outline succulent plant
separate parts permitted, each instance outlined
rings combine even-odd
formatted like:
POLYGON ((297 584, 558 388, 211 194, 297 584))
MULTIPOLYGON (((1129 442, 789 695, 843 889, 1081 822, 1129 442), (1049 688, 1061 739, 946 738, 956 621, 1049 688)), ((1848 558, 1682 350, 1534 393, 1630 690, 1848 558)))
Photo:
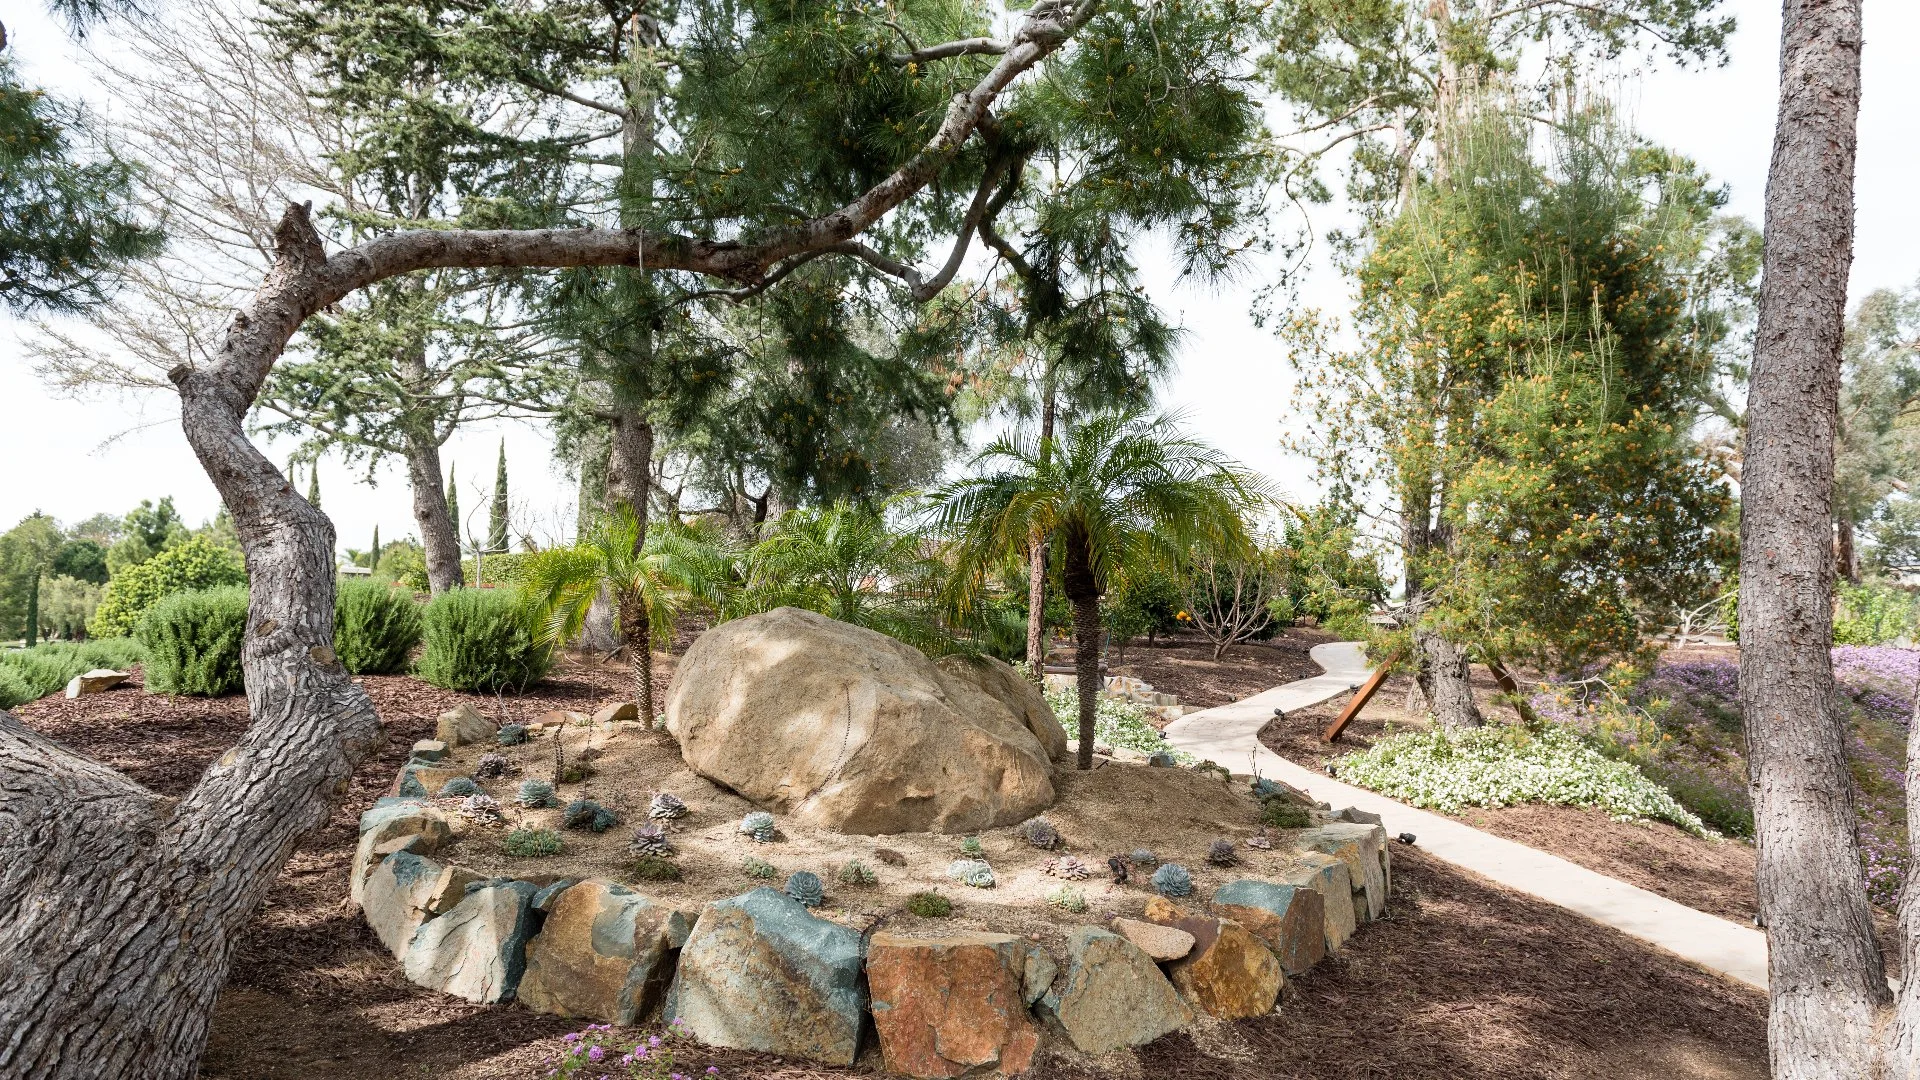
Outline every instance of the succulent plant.
POLYGON ((648 815, 652 819, 664 821, 677 819, 686 816, 689 811, 685 803, 675 795, 663 791, 654 795, 649 804, 648 815))
POLYGON ((636 855, 650 855, 660 857, 667 857, 675 854, 675 848, 658 824, 645 824, 635 830, 630 841, 630 851, 636 855))
POLYGON ((1264 799, 1259 819, 1262 824, 1281 828, 1303 828, 1309 825, 1311 821, 1307 808, 1283 796, 1274 796, 1264 799))
POLYGON ((1263 800, 1270 797, 1281 796, 1285 794, 1285 788, 1271 779, 1256 776, 1251 783, 1251 793, 1257 799, 1263 800))
POLYGON ((975 888, 993 888, 996 883, 992 868, 985 861, 970 859, 961 859, 953 862, 948 869, 948 876, 957 882, 975 888))
POLYGON ((481 756, 475 768, 475 777, 483 779, 487 779, 505 776, 511 767, 508 758, 503 755, 495 753, 488 753, 481 756))
POLYGON ((962 840, 960 845, 962 853, 970 858, 979 859, 983 854, 983 849, 979 836, 967 836, 962 840))
POLYGON ((568 803, 563 811, 563 822, 567 828, 584 829, 601 834, 620 822, 618 815, 591 798, 579 798, 568 803))
POLYGON ((553 805, 556 801, 554 786, 550 782, 537 779, 529 779, 522 782, 518 789, 516 800, 524 808, 541 808, 553 805))
POLYGON ((1079 914, 1088 911, 1088 904, 1082 889, 1063 885, 1047 893, 1045 899, 1051 904, 1071 913, 1079 914))
POLYGON ((814 873, 802 870, 790 875, 784 887, 786 894, 804 906, 810 908, 816 907, 824 902, 824 885, 820 878, 814 873))
POLYGON ((752 878, 764 880, 769 880, 777 876, 777 870, 772 864, 752 856, 747 856, 742 863, 742 871, 752 878))
POLYGON ((1042 815, 1028 820, 1019 827, 1020 836, 1032 846, 1044 850, 1052 850, 1061 844, 1062 838, 1057 829, 1042 815))
POLYGON ((739 827, 740 832, 749 836, 759 843, 771 843, 775 839, 776 831, 774 818, 772 814, 762 811, 756 811, 746 815, 742 820, 739 827))
POLYGON ((1228 867, 1236 865, 1240 860, 1232 842, 1223 838, 1212 841, 1207 854, 1207 860, 1209 864, 1220 867, 1228 867))
POLYGON ((1071 855, 1062 855, 1046 862, 1045 871, 1048 875, 1068 880, 1084 880, 1090 875, 1090 870, 1082 861, 1071 855))
POLYGON ((1271 850, 1274 846, 1274 838, 1267 833, 1265 826, 1257 827, 1253 834, 1249 836, 1245 842, 1248 847, 1263 850, 1271 850))
POLYGON ((512 746, 526 744, 529 740, 529 733, 526 725, 518 723, 508 723, 499 728, 496 735, 497 742, 503 746, 512 746))
POLYGON ((534 828, 517 828, 508 833, 503 842, 505 854, 516 857, 543 857, 559 854, 565 845, 559 834, 550 829, 534 828))
POLYGON ((1152 888, 1161 895, 1171 898, 1180 898, 1192 895, 1193 885, 1189 872, 1179 864, 1167 863, 1157 869, 1152 878, 1152 888))
POLYGON ((438 797, 445 798, 463 798, 479 792, 479 787, 473 779, 462 776, 452 778, 443 784, 438 793, 438 797))
POLYGON ((1139 866, 1155 866, 1159 861, 1158 857, 1151 851, 1143 848, 1133 850, 1128 857, 1133 864, 1139 866))
POLYGON ((1109 857, 1107 864, 1111 879, 1116 884, 1126 884, 1129 880, 1129 863, 1126 857, 1118 854, 1109 857))
POLYGON ((461 813, 484 823, 496 823, 504 820, 500 803, 494 797, 483 792, 477 792, 466 797, 459 808, 461 813))
POLYGON ((840 884, 848 886, 871 886, 877 884, 877 877, 873 870, 860 860, 854 859, 842 864, 837 871, 836 878, 840 884))
POLYGON ((949 899, 936 892, 923 892, 915 892, 907 901, 906 908, 913 915, 924 918, 946 918, 952 914, 952 904, 949 899))

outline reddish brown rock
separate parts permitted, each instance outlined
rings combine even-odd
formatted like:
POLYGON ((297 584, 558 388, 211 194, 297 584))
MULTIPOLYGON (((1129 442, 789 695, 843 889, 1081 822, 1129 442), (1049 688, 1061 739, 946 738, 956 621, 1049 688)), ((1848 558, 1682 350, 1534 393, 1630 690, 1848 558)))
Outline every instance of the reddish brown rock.
MULTIPOLYGON (((672 971, 674 954, 686 941, 692 922, 686 914, 610 881, 586 880, 566 887, 550 900, 550 910, 539 934, 530 942, 525 973, 518 987, 518 1000, 535 1011, 630 1026, 644 1018, 663 995, 672 971)), ((535 908, 546 897, 536 893, 535 908)))
POLYGON ((1241 923, 1273 951, 1288 975, 1301 975, 1323 958, 1326 952, 1325 905, 1320 893, 1305 887, 1243 878, 1222 887, 1213 894, 1212 906, 1215 913, 1241 923))
POLYGON ((1286 979, 1280 963, 1270 948, 1235 920, 1195 914, 1180 908, 1160 896, 1147 903, 1146 916, 1150 921, 1179 928, 1194 936, 1196 944, 1187 956, 1166 966, 1173 985, 1188 1002, 1212 1016, 1225 1020, 1252 1018, 1271 1012, 1286 979))
POLYGON ((1029 949, 1020 937, 988 933, 966 933, 928 940, 882 932, 874 935, 869 944, 867 968, 872 1010, 886 1070, 915 1078, 946 1078, 991 1071, 1007 1076, 1029 1068, 1039 1041, 1039 1030, 1027 1011, 1023 980, 1029 949))

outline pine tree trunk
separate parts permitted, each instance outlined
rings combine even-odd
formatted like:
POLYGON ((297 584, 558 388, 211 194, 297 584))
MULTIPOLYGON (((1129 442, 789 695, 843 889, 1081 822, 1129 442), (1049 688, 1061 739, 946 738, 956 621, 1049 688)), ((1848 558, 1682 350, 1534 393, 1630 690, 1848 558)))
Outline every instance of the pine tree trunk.
POLYGON ((451 518, 442 473, 438 442, 427 432, 409 433, 407 440, 407 461, 412 494, 413 513, 422 539, 430 591, 435 595, 461 586, 463 582, 460 553, 455 524, 451 518))
POLYGON ((298 841, 325 822, 353 770, 384 738, 373 707, 333 655, 334 532, 328 520, 304 500, 247 438, 243 423, 263 379, 307 310, 321 244, 303 215, 290 213, 277 232, 280 259, 245 316, 237 316, 211 366, 174 369, 186 437, 232 515, 249 571, 250 606, 242 659, 252 723, 240 741, 178 801, 159 796, 0 715, 0 1009, 0 1076, 58 1080, 106 1077, 183 1080, 194 1075, 215 999, 227 976, 235 942, 298 841))
MULTIPOLYGON (((1830 659, 1833 569, 1833 485, 1838 386, 1853 225, 1853 187, 1861 37, 1859 0, 1786 0, 1778 119, 1767 193, 1763 274, 1750 389, 1743 474, 1739 614, 1740 680, 1756 826, 1758 899, 1769 940, 1769 1037, 1773 1074, 1779 1080, 1839 1080, 1872 1076, 1891 1001, 1861 879, 1856 818, 1830 659)), ((1890 1076, 1913 1076, 1911 1057, 1890 1076)))
POLYGON ((1856 528, 1852 520, 1843 514, 1835 516, 1835 530, 1836 571, 1841 580, 1851 583, 1859 583, 1859 574, 1856 550, 1856 528))
POLYGON ((1484 718, 1477 708, 1472 692, 1468 654, 1464 647, 1431 630, 1419 630, 1413 635, 1421 656, 1421 669, 1417 679, 1437 721, 1447 728, 1477 727, 1484 725, 1484 718))

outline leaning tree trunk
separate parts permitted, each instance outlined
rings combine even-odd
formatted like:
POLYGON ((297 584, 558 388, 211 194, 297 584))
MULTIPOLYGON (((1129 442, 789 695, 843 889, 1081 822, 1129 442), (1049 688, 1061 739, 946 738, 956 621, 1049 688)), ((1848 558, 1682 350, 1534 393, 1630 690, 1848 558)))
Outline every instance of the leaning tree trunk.
POLYGON ((421 535, 430 590, 435 596, 463 585, 463 574, 455 524, 450 516, 442 476, 439 445, 429 432, 408 433, 406 444, 414 516, 421 535))
POLYGON ((1484 724, 1484 718, 1478 709, 1472 692, 1468 654, 1465 647, 1430 629, 1416 630, 1414 637, 1421 665, 1417 680, 1437 721, 1447 728, 1477 727, 1484 724))
MULTIPOLYGON (((1833 574, 1833 486, 1838 387, 1853 226, 1853 189, 1861 36, 1859 0, 1786 0, 1779 109, 1767 192, 1763 273, 1749 399, 1742 490, 1739 616, 1740 682, 1756 827, 1758 900, 1769 941, 1769 1042, 1774 1076, 1781 1080, 1873 1077, 1892 1004, 1861 878, 1856 815, 1830 659, 1833 574)), ((1889 1076, 1913 1076, 1911 1050, 1889 1076)), ((1908 978, 1908 1000, 1920 979, 1908 978)))
POLYGON ((354 769, 383 739, 374 708, 333 654, 334 533, 327 519, 304 500, 246 437, 244 420, 267 371, 312 304, 320 242, 302 213, 281 222, 280 257, 248 316, 237 316, 211 368, 174 370, 186 436, 232 516, 246 556, 251 600, 242 657, 252 725, 180 800, 163 798, 0 715, 0 1055, 2 1077, 183 1079, 194 1075, 216 997, 228 973, 235 942, 298 841, 325 821, 354 769))
POLYGON ((1098 589, 1084 545, 1069 537, 1064 542, 1063 580, 1065 593, 1072 609, 1076 652, 1075 667, 1078 698, 1078 736, 1077 767, 1082 770, 1091 770, 1098 698, 1101 691, 1100 660, 1101 626, 1098 589))

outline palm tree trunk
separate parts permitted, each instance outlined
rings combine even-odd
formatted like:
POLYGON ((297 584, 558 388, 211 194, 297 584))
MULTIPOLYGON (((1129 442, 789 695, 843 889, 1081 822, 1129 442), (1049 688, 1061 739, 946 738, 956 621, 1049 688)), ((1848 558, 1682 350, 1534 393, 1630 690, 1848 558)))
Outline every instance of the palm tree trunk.
POLYGON ((1098 696, 1102 688, 1099 668, 1101 627, 1098 590, 1085 544, 1068 539, 1063 545, 1064 558, 1063 575, 1065 591, 1072 606, 1076 649, 1076 683, 1078 694, 1078 738, 1077 767, 1082 770, 1091 770, 1098 696))

